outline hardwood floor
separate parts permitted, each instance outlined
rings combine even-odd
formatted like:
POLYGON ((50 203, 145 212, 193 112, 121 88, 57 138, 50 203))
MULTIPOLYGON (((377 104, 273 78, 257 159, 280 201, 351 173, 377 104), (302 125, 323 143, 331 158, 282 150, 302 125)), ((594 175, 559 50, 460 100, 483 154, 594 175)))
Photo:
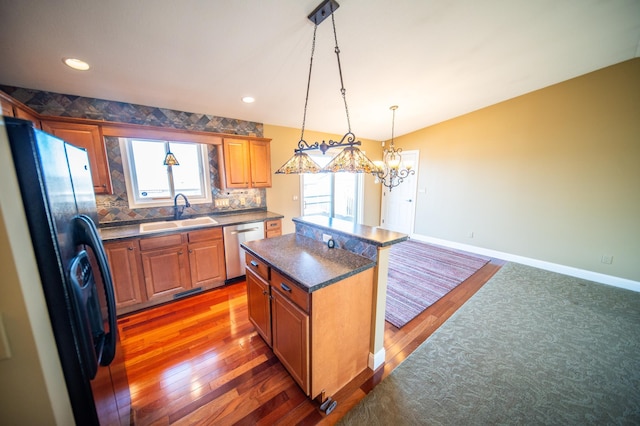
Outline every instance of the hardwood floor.
POLYGON ((162 306, 120 318, 118 322, 130 385, 133 415, 135 425, 230 424, 252 425, 257 424, 333 425, 423 342, 494 274, 505 262, 493 260, 401 329, 386 323, 385 334, 386 363, 375 372, 367 369, 332 397, 339 405, 326 417, 319 409, 317 403, 307 398, 254 329, 248 318, 245 283, 241 282, 162 306))

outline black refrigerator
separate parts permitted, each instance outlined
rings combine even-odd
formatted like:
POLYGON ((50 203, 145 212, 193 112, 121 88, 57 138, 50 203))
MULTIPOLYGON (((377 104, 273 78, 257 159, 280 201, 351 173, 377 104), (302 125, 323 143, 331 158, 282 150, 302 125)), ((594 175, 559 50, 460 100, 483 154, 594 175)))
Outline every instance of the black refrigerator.
POLYGON ((86 150, 76 147, 37 129, 28 121, 5 117, 5 123, 40 277, 57 348, 52 348, 51 356, 59 355, 76 424, 81 425, 125 425, 130 423, 130 396, 123 355, 119 343, 113 286, 105 252, 96 226, 97 218, 96 203, 86 150))

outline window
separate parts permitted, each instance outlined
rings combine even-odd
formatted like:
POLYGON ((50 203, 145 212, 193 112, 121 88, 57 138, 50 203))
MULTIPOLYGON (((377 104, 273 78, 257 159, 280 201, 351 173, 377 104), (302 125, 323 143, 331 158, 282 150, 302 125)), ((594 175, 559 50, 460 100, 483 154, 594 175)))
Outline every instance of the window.
POLYGON ((139 207, 153 207, 173 205, 173 200, 176 194, 183 193, 188 197, 190 202, 195 204, 212 202, 209 172, 209 165, 207 145, 203 144, 127 138, 120 138, 120 146, 122 154, 124 172, 130 208, 139 207), (167 166, 163 164, 166 153, 170 148, 180 163, 175 166, 167 166))
MULTIPOLYGON (((360 207, 362 203, 362 173, 329 173, 307 174, 301 175, 302 197, 302 207, 303 215, 321 215, 358 223, 362 222, 362 213, 360 207)), ((325 155, 319 154, 310 154, 313 160, 322 167, 332 159, 331 150, 325 155)))

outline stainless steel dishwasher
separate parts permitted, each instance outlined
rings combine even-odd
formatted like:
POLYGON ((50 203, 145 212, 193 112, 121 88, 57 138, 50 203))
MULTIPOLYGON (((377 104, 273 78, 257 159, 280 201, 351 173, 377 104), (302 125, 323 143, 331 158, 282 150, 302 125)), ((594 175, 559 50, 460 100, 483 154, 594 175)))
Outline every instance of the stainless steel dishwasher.
POLYGON ((245 275, 245 251, 239 245, 244 242, 261 239, 265 238, 264 227, 264 222, 254 222, 237 225, 223 227, 226 268, 226 284, 245 275))

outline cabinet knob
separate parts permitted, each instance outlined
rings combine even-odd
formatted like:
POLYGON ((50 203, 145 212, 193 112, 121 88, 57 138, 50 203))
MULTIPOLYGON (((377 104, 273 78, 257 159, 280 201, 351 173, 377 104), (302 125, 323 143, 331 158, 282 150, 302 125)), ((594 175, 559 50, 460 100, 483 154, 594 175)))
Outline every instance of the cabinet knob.
POLYGON ((259 265, 256 261, 252 260, 250 262, 251 266, 256 267, 260 266, 259 265))
POLYGON ((134 247, 133 246, 129 246, 127 249, 130 251, 133 251, 134 249, 134 247))
POLYGON ((177 253, 180 255, 184 254, 183 253, 183 251, 181 250, 177 253))
POLYGON ((193 250, 191 249, 188 250, 189 253, 193 253, 193 250))

